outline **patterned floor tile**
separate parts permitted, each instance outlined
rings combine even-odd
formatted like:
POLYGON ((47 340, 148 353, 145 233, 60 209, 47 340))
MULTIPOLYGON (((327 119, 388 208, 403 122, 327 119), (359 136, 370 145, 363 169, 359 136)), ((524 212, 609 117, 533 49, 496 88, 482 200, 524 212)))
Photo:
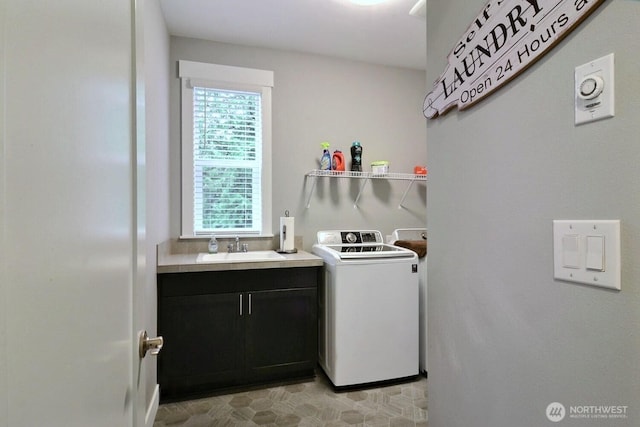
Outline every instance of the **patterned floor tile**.
POLYGON ((370 427, 427 427, 428 418, 427 407, 427 380, 422 376, 406 383, 336 392, 323 372, 319 372, 314 380, 300 383, 235 393, 190 401, 164 404, 159 407, 154 427, 254 427, 258 426, 345 427, 361 426, 370 427))

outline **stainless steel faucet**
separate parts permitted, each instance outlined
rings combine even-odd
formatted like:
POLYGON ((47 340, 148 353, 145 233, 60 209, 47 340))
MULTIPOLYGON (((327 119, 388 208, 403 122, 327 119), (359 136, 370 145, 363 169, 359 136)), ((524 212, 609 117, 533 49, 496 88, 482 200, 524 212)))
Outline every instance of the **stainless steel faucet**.
POLYGON ((247 252, 248 250, 248 244, 246 243, 241 244, 239 236, 235 236, 235 246, 232 242, 227 244, 227 249, 229 253, 238 252, 247 252))

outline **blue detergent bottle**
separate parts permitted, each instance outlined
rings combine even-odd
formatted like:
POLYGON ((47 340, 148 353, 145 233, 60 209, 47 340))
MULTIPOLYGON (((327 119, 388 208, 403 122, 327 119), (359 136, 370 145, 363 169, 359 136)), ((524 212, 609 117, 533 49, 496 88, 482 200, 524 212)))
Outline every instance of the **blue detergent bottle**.
POLYGON ((330 144, 327 142, 322 142, 321 145, 323 148, 323 153, 320 162, 320 170, 331 170, 331 166, 332 162, 331 159, 331 155, 329 149, 330 144))

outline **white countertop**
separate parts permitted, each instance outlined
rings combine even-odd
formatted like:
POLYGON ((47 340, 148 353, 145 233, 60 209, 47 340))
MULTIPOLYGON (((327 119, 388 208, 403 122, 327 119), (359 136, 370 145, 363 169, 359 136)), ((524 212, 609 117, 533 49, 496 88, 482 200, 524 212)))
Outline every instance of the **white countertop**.
POLYGON ((157 270, 157 274, 166 273, 193 272, 208 271, 238 270, 257 269, 280 268, 315 267, 323 265, 323 259, 305 251, 298 251, 297 253, 291 254, 280 254, 286 259, 282 260, 251 262, 207 263, 196 263, 198 253, 158 253, 157 270))

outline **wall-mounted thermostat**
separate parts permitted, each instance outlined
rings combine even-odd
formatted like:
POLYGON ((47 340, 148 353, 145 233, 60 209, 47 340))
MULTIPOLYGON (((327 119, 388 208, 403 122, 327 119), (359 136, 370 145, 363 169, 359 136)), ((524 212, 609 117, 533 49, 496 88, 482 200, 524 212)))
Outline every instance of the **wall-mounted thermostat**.
POLYGON ((613 53, 575 68, 575 124, 580 124, 614 116, 614 55, 613 53))

